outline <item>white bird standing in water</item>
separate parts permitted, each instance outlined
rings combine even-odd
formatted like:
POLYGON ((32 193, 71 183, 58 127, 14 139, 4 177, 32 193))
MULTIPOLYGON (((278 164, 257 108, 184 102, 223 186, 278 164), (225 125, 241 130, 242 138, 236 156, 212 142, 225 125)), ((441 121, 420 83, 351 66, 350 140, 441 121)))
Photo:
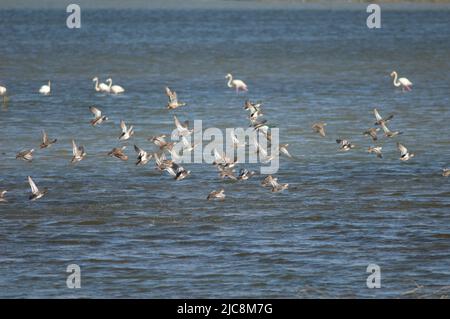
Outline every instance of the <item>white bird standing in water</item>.
POLYGON ((6 96, 7 91, 6 87, 0 86, 0 96, 4 97, 3 98, 3 103, 6 103, 7 99, 7 94, 6 96))
POLYGON ((396 71, 394 71, 389 75, 394 78, 393 81, 394 86, 397 87, 402 87, 402 91, 406 91, 404 90, 411 91, 411 86, 414 84, 408 80, 408 79, 404 77, 398 78, 398 75, 396 71))
POLYGON ((242 80, 238 80, 238 79, 233 80, 233 78, 231 74, 227 74, 225 78, 229 80, 228 81, 227 86, 231 88, 233 88, 233 86, 236 90, 236 93, 239 93, 239 90, 246 91, 248 91, 247 86, 242 80))
POLYGON ((100 83, 99 85, 99 81, 98 77, 95 77, 91 80, 96 83, 94 87, 95 91, 100 92, 109 93, 110 91, 110 89, 108 85, 104 83, 100 83))
POLYGON ((45 85, 41 86, 39 90, 39 93, 45 95, 49 95, 51 91, 51 83, 49 80, 47 85, 45 85))
POLYGON ((109 78, 105 81, 109 84, 109 89, 110 93, 117 94, 119 94, 125 92, 124 88, 118 85, 112 85, 112 80, 113 79, 109 78))

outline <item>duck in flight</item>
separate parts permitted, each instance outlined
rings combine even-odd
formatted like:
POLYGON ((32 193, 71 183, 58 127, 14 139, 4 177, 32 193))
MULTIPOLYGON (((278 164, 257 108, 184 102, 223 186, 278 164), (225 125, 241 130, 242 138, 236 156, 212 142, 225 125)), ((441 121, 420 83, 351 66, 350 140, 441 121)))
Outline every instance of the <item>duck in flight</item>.
POLYGON ((336 141, 339 145, 340 150, 344 151, 348 151, 354 148, 356 146, 349 141, 345 139, 337 139, 336 141))
POLYGON ((380 129, 381 128, 371 128, 369 129, 362 134, 365 136, 369 136, 371 137, 373 141, 377 141, 378 140, 377 133, 380 129))
POLYGON ((71 163, 75 163, 80 161, 83 160, 86 155, 86 153, 83 146, 77 146, 74 140, 72 140, 72 146, 73 156, 71 162, 71 163))
POLYGON ((175 91, 170 91, 172 90, 168 87, 165 88, 166 94, 169 99, 167 106, 167 109, 175 109, 186 105, 186 103, 180 102, 178 101, 177 94, 175 91))
POLYGON ((174 121, 176 128, 177 132, 176 130, 178 136, 188 136, 192 134, 193 133, 193 129, 189 129, 188 127, 189 121, 186 121, 182 124, 175 115, 174 117, 174 121))
POLYGON ((182 180, 188 176, 190 175, 190 171, 189 171, 185 169, 181 166, 177 164, 172 162, 172 165, 168 167, 165 168, 165 169, 170 175, 174 177, 175 180, 182 180))
POLYGON ((260 111, 256 111, 252 113, 250 113, 249 118, 249 119, 252 123, 256 121, 259 117, 263 116, 263 113, 260 111))
POLYGON ((89 108, 94 117, 90 122, 91 125, 94 126, 98 125, 108 120, 108 117, 102 115, 102 111, 94 106, 92 106, 89 108))
POLYGON ((213 163, 213 165, 217 166, 221 168, 233 168, 238 162, 236 157, 233 159, 231 159, 225 155, 220 154, 215 147, 214 151, 214 155, 215 159, 213 163))
POLYGON ((377 157, 381 159, 383 157, 382 154, 382 147, 380 146, 376 146, 378 147, 369 147, 368 149, 368 153, 372 153, 376 154, 377 157))
POLYGON ((28 181, 31 189, 31 193, 29 197, 29 200, 33 201, 43 197, 47 192, 47 189, 39 190, 38 188, 32 179, 31 176, 28 176, 28 181))
POLYGON ((174 164, 172 160, 170 160, 166 159, 166 157, 164 153, 159 153, 161 154, 155 153, 154 154, 154 155, 156 167, 159 171, 163 171, 167 168, 172 167, 173 163, 174 164))
POLYGON ((381 123, 381 128, 383 129, 384 133, 385 136, 389 138, 395 137, 396 136, 402 134, 402 132, 398 131, 390 131, 385 124, 386 123, 381 123))
POLYGON ((279 184, 276 179, 274 182, 273 180, 271 192, 280 192, 285 190, 288 189, 289 185, 288 183, 283 184, 279 184))
POLYGON ((382 117, 379 113, 376 108, 373 111, 376 118, 376 122, 373 124, 378 125, 379 125, 387 123, 391 120, 394 116, 395 115, 391 114, 387 117, 386 118, 382 118, 382 117))
POLYGON ((138 155, 136 165, 144 165, 148 163, 151 159, 152 158, 152 154, 147 153, 147 152, 140 148, 136 145, 134 145, 135 152, 139 154, 138 155))
POLYGON ((279 152, 281 152, 282 153, 290 158, 292 158, 292 155, 289 153, 287 147, 288 149, 289 144, 280 144, 279 147, 279 152))
POLYGON ((127 140, 132 136, 134 135, 134 132, 132 124, 129 129, 123 120, 121 120, 120 125, 122 132, 120 136, 119 135, 119 140, 123 141, 127 140))
POLYGON ((126 148, 126 146, 123 146, 119 148, 116 147, 111 150, 108 154, 108 156, 115 157, 123 161, 127 161, 128 160, 128 156, 124 153, 124 151, 126 148))
POLYGON ((261 183, 262 186, 265 187, 271 187, 271 191, 274 192, 279 192, 288 189, 289 185, 290 184, 282 184, 278 183, 278 178, 275 178, 270 175, 268 175, 261 183))
POLYGON ((168 142, 165 140, 166 136, 165 134, 161 134, 161 135, 151 137, 147 140, 153 141, 152 142, 160 148, 160 150, 168 150, 172 149, 175 143, 171 142, 168 142))
POLYGON ((265 177, 261 183, 261 184, 263 187, 267 187, 271 185, 274 180, 275 179, 271 176, 273 175, 269 175, 265 177))
POLYGON ((251 101, 247 100, 244 103, 244 109, 250 111, 250 113, 253 113, 261 110, 262 103, 261 102, 253 103, 251 101))
POLYGON ((43 130, 42 133, 42 144, 41 142, 40 147, 41 149, 50 147, 53 144, 57 142, 57 139, 50 140, 48 137, 47 133, 43 130))
POLYGON ((257 130, 263 132, 267 132, 269 128, 267 124, 267 120, 263 119, 265 120, 257 121, 252 121, 252 122, 249 126, 249 127, 253 127, 254 130, 257 130))
POLYGON ((246 169, 242 168, 239 173, 239 174, 237 178, 239 180, 247 180, 253 176, 255 175, 255 173, 254 171, 250 171, 246 169))
POLYGON ((238 179, 235 174, 233 168, 219 166, 219 164, 217 167, 219 171, 219 176, 221 179, 225 179, 227 178, 232 180, 236 180, 238 179))
POLYGON ((407 161, 415 156, 415 154, 414 153, 410 153, 407 148, 403 145, 399 143, 397 143, 397 147, 401 154, 400 159, 402 161, 407 161))
POLYGON ((18 153, 17 152, 16 159, 21 159, 25 161, 31 162, 33 158, 33 155, 34 149, 30 149, 28 150, 24 150, 18 153))
POLYGON ((326 136, 325 127, 328 124, 324 122, 317 122, 319 123, 314 123, 312 126, 312 128, 314 132, 319 134, 320 136, 324 137, 326 136))

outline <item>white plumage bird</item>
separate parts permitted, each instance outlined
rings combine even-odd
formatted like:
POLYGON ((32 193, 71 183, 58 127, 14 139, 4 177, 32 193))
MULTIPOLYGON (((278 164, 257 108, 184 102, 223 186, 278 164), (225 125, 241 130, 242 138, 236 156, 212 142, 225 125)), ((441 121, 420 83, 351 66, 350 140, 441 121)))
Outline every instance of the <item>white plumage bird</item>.
POLYGON ((99 81, 98 77, 95 77, 91 80, 96 83, 95 84, 94 88, 96 92, 98 92, 109 93, 110 91, 109 85, 108 85, 104 83, 99 83, 99 81))
POLYGON ((7 99, 7 94, 6 96, 7 91, 6 87, 0 86, 0 97, 1 95, 3 99, 3 103, 5 103, 7 99))
POLYGON ((51 92, 51 83, 49 80, 47 85, 42 85, 39 90, 39 93, 45 95, 49 95, 51 92))
POLYGON ((398 75, 396 71, 393 71, 390 76, 394 78, 393 80, 393 84, 395 87, 399 87, 401 86, 403 91, 408 90, 406 91, 410 91, 413 89, 411 88, 413 84, 410 80, 405 77, 398 78, 398 75))
POLYGON ((233 79, 233 77, 231 74, 227 74, 225 78, 229 80, 228 81, 227 86, 231 88, 235 87, 236 91, 237 94, 240 90, 244 91, 248 91, 247 85, 241 80, 237 79, 233 79))
POLYGON ((109 78, 105 81, 109 84, 109 89, 110 93, 117 94, 119 94, 125 92, 124 88, 118 85, 112 85, 112 80, 113 79, 109 78))

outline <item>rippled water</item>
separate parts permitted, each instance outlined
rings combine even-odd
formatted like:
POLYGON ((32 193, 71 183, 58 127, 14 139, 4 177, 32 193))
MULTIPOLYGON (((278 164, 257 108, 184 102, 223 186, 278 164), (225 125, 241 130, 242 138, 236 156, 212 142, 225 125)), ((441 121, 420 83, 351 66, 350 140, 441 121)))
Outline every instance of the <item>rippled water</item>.
POLYGON ((65 10, 1 10, 0 84, 9 88, 10 102, 0 110, 0 189, 8 189, 6 204, 0 204, 0 295, 4 297, 324 297, 394 297, 447 295, 450 282, 450 179, 441 176, 441 168, 450 166, 449 110, 450 58, 450 10, 383 11, 382 30, 367 30, 365 10, 195 10, 87 10, 82 13, 82 29, 65 29, 65 10), (186 165, 193 175, 178 183, 148 166, 135 168, 133 143, 152 150, 148 136, 172 131, 172 113, 165 109, 164 85, 174 87, 188 106, 175 112, 181 119, 203 119, 203 127, 246 127, 248 123, 242 106, 245 99, 262 100, 269 123, 280 128, 282 142, 288 143, 295 160, 282 158, 278 179, 291 184, 288 191, 274 194, 260 186, 261 177, 238 183, 220 181, 213 166, 204 164, 186 165), (372 142, 361 133, 373 124, 372 108, 377 107, 382 114, 396 113, 390 127, 405 133, 393 140, 380 139, 385 156, 381 161, 365 151, 372 142), (118 141, 120 118, 134 124, 136 132, 127 149, 130 160, 125 163, 105 155, 118 141), (15 153, 24 148, 38 148, 42 128, 59 141, 49 149, 36 151, 33 163, 15 160, 15 153), (110 76, 127 90, 121 97, 95 93, 91 80, 96 74, 103 80, 110 76), (66 267, 73 262, 82 267, 82 289, 66 289, 66 267), (414 90, 406 95, 393 88, 389 74, 394 68, 414 83, 414 90), (247 82, 250 93, 238 95, 226 87, 224 76, 229 71, 247 82), (382 272, 382 289, 366 288, 367 264, 378 263, 382 272), (28 202, 27 175, 32 175, 39 187, 49 187, 49 194, 39 201, 28 202), (88 106, 97 105, 112 119, 101 127, 91 128, 88 106), (70 166, 72 137, 87 148, 87 158, 75 166, 70 166), (407 163, 399 162, 395 142, 403 142, 417 156, 407 163), (358 147, 347 153, 337 152, 336 137, 350 138, 358 147), (223 202, 208 202, 205 198, 211 190, 224 187, 228 198, 223 202), (309 129, 314 121, 327 121, 328 136, 322 139, 309 129), (54 94, 45 98, 35 92, 50 78, 54 94), (414 295, 401 294, 416 287, 415 283, 425 286, 414 295))

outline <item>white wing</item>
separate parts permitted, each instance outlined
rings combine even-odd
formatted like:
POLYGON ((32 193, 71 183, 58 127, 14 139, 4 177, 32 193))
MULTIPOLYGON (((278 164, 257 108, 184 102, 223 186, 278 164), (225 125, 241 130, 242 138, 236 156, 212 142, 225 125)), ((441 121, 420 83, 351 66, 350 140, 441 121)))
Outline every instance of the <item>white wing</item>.
POLYGON ((389 133, 390 131, 384 123, 381 123, 381 126, 383 130, 385 133, 389 133))
POLYGON ((173 91, 172 94, 171 99, 170 97, 171 102, 176 104, 178 102, 177 99, 177 95, 175 91, 173 91))
POLYGON ((293 157, 291 155, 285 147, 281 147, 283 148, 280 148, 280 151, 289 157, 293 157))
POLYGON ((403 156, 408 153, 408 151, 406 147, 399 143, 397 143, 397 147, 400 152, 401 152, 401 156, 403 156))
POLYGON ((181 124, 176 116, 174 116, 174 120, 176 128, 181 132, 186 130, 186 128, 181 124))
POLYGON ((43 138, 43 143, 47 143, 48 139, 48 137, 45 131, 43 129, 42 132, 43 137, 42 140, 43 138))
POLYGON ((382 118, 378 112, 377 109, 374 109, 374 114, 376 118, 377 121, 381 121, 382 119, 382 118))
POLYGON ((39 190, 34 182, 30 176, 28 176, 28 181, 31 188, 32 193, 35 194, 39 192, 39 190))
POLYGON ((233 84, 241 87, 245 87, 247 85, 241 80, 237 79, 232 81, 233 84))
POLYGON ((78 149, 76 144, 74 140, 72 140, 72 144, 73 156, 77 156, 78 154, 78 149))
POLYGON ((102 113, 100 110, 93 106, 92 106, 89 108, 92 113, 93 113, 96 118, 97 118, 101 117, 102 113))
POLYGON ((271 178, 269 181, 269 182, 272 186, 272 187, 276 188, 280 186, 278 182, 277 183, 277 178, 271 178))
POLYGON ((177 95, 178 94, 174 91, 171 91, 169 87, 164 88, 166 89, 166 95, 168 96, 169 100, 170 103, 173 104, 178 104, 177 95))
POLYGON ((400 78, 399 81, 402 85, 404 85, 408 86, 412 85, 412 81, 411 83, 407 78, 402 77, 404 78, 400 78))
POLYGON ((121 119, 120 125, 122 132, 125 133, 127 132, 127 127, 124 121, 122 120, 121 119))
POLYGON ((118 85, 113 85, 115 86, 111 86, 113 87, 111 88, 113 92, 117 93, 121 93, 125 91, 124 88, 118 85))

